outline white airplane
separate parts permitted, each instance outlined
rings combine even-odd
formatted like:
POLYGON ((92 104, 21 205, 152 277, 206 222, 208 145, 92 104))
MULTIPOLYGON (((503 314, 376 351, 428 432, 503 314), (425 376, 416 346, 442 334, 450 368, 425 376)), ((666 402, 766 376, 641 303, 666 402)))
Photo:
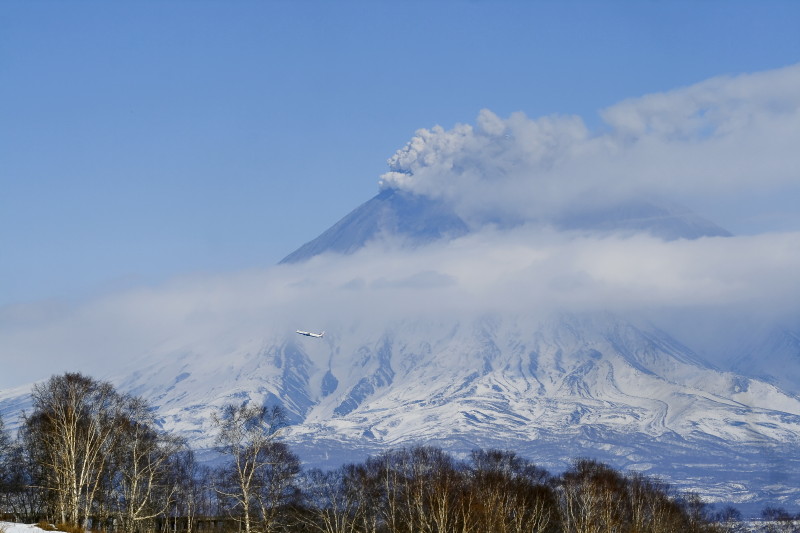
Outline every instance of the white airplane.
POLYGON ((320 333, 316 333, 300 330, 296 330, 296 334, 297 333, 301 335, 317 338, 320 338, 324 336, 325 332, 323 331, 320 333))

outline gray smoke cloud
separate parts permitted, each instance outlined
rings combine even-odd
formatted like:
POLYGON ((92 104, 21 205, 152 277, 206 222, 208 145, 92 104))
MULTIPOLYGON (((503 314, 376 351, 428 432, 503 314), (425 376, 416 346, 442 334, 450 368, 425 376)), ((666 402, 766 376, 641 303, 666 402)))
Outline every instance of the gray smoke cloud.
POLYGON ((605 126, 600 132, 590 133, 579 116, 550 116, 533 120, 518 112, 504 119, 487 110, 480 111, 475 126, 460 124, 447 131, 439 126, 421 130, 388 160, 390 170, 379 178, 381 188, 395 188, 450 201, 462 217, 475 223, 502 218, 529 220, 559 212, 565 208, 622 201, 633 196, 651 195, 684 198, 694 195, 726 195, 798 185, 800 161, 800 64, 782 69, 754 74, 714 78, 688 87, 627 100, 601 111, 605 126))

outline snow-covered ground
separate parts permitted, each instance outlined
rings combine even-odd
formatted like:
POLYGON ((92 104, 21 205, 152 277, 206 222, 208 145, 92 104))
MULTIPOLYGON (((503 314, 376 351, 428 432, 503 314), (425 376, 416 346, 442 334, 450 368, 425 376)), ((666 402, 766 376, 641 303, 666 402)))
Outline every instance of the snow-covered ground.
POLYGON ((6 533, 39 533, 45 531, 37 526, 30 524, 25 524, 6 522, 0 522, 0 531, 6 533))

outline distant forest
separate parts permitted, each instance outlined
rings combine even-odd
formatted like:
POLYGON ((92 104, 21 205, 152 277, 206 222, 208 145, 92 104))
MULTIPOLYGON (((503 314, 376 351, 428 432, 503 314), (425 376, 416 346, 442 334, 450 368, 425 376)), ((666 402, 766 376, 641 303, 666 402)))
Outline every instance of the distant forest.
MULTIPOLYGON (((475 450, 467 460, 458 460, 439 448, 422 446, 388 451, 357 464, 347 464, 333 470, 303 469, 299 459, 280 438, 286 420, 281 407, 229 405, 213 416, 218 461, 212 466, 200 463, 183 439, 159 429, 152 407, 142 398, 119 393, 112 385, 77 373, 65 373, 33 386, 31 412, 22 414, 17 439, 11 439, 0 418, 0 511, 3 520, 39 524, 44 528, 76 533, 88 530, 130 533, 256 533, 281 532, 358 533, 675 533, 748 531, 735 507, 727 507, 716 513, 698 494, 678 494, 662 481, 636 473, 622 473, 591 459, 576 459, 566 471, 556 476, 511 451, 475 450)), ((796 518, 781 508, 765 508, 761 531, 795 531, 796 518)))

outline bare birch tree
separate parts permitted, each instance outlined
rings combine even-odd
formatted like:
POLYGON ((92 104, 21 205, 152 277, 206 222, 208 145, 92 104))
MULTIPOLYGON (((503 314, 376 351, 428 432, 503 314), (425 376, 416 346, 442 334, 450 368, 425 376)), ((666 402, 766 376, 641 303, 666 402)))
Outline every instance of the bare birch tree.
POLYGON ((24 424, 38 450, 36 457, 46 473, 45 487, 55 495, 57 513, 61 522, 83 527, 91 513, 94 500, 106 470, 108 458, 120 435, 116 429, 123 405, 123 399, 109 383, 97 381, 78 373, 68 373, 61 376, 53 376, 46 382, 34 385, 32 392, 33 410, 30 416, 23 415, 24 424))
POLYGON ((472 512, 468 515, 471 524, 475 524, 476 531, 495 531, 499 533, 541 533, 559 530, 559 520, 557 502, 549 474, 513 453, 499 450, 478 451, 472 453, 472 474, 470 490, 472 494, 472 512))
POLYGON ((227 486, 217 489, 221 496, 233 502, 233 508, 241 513, 237 518, 241 520, 245 533, 274 531, 277 519, 277 511, 293 494, 293 481, 299 470, 299 461, 278 438, 278 432, 285 424, 285 415, 280 407, 249 406, 245 404, 238 407, 231 405, 224 408, 220 414, 215 414, 213 420, 218 429, 217 450, 230 459, 223 471, 223 479, 228 480, 227 486))
POLYGON ((360 497, 359 491, 348 485, 348 477, 347 472, 352 469, 352 464, 335 470, 324 472, 319 469, 314 469, 308 472, 305 477, 305 489, 307 509, 302 516, 301 520, 309 530, 321 533, 358 533, 362 531, 361 526, 360 514, 366 507, 360 497))
POLYGON ((150 408, 144 400, 137 398, 129 398, 123 416, 119 421, 117 427, 122 436, 114 453, 114 490, 116 497, 118 515, 124 532, 131 533, 137 530, 137 524, 153 519, 164 514, 174 500, 174 495, 177 490, 176 480, 170 479, 171 460, 186 447, 182 439, 157 431, 150 408))

